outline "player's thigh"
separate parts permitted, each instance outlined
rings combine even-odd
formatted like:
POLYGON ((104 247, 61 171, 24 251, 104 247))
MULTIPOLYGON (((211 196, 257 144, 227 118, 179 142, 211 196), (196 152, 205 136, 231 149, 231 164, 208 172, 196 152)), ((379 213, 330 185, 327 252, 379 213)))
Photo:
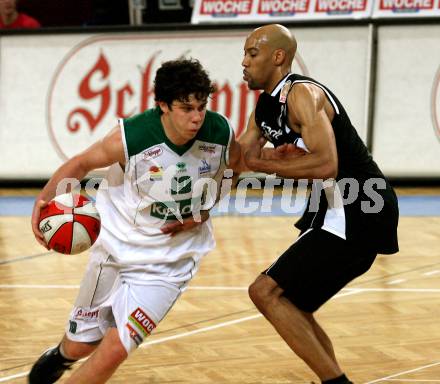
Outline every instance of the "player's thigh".
POLYGON ((170 310, 180 295, 181 291, 178 285, 173 284, 161 281, 144 281, 142 285, 124 284, 117 290, 111 300, 111 306, 101 309, 100 316, 108 319, 110 310, 114 320, 114 325, 117 327, 120 339, 128 354, 138 347, 154 330, 170 310))
POLYGON ((112 257, 102 246, 98 245, 92 248, 89 261, 81 283, 79 292, 75 302, 75 307, 86 307, 91 308, 99 306, 102 303, 109 297, 115 284, 118 284, 118 276, 119 268, 113 261, 112 257))
POLYGON ((297 240, 265 273, 272 277, 284 291, 284 295, 300 309, 306 312, 313 312, 338 292, 351 281, 368 270, 376 257, 375 253, 369 252, 329 232, 318 229, 314 229, 297 240))
POLYGON ((92 248, 89 262, 86 268, 75 303, 69 317, 66 327, 66 335, 69 340, 76 342, 92 343, 103 338, 103 333, 99 324, 99 314, 101 305, 110 298, 115 289, 120 285, 118 274, 118 267, 112 262, 112 258, 105 249, 98 245, 92 248))

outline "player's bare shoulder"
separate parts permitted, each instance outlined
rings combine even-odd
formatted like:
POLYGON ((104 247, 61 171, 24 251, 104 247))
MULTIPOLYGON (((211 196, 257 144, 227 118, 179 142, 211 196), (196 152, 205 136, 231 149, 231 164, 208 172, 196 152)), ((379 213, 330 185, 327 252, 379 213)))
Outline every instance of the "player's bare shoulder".
POLYGON ((324 111, 330 121, 332 121, 334 116, 334 111, 322 88, 312 83, 295 83, 288 97, 289 116, 289 120, 296 125, 301 125, 301 122, 312 121, 315 119, 315 115, 324 111))
POLYGON ((323 90, 319 87, 312 83, 297 83, 293 85, 293 86, 288 98, 289 106, 292 105, 296 109, 305 109, 313 111, 318 111, 323 108, 326 99, 323 90))
POLYGON ((103 146, 104 146, 108 156, 114 160, 114 162, 118 162, 122 165, 125 165, 126 160, 125 156, 123 135, 121 128, 119 126, 115 126, 102 140, 103 146))

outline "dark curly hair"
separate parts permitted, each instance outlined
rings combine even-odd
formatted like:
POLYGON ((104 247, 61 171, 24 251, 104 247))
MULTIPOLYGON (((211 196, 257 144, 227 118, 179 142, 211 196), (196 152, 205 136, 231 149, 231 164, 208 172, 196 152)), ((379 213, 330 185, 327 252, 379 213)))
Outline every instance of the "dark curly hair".
POLYGON ((155 102, 161 101, 167 103, 170 107, 173 101, 188 101, 190 95, 194 94, 195 98, 200 101, 205 100, 216 90, 207 73, 203 68, 199 61, 195 59, 180 59, 164 62, 157 71, 154 82, 155 102))

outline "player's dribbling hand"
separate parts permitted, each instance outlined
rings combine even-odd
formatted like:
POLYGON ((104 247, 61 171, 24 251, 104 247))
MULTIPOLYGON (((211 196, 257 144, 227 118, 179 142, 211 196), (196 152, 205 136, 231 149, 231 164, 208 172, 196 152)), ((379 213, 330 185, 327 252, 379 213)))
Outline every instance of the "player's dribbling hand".
POLYGON ((44 247, 48 250, 49 250, 49 248, 44 239, 44 237, 42 233, 39 228, 39 221, 41 209, 45 207, 48 203, 46 201, 42 200, 37 200, 34 205, 32 215, 31 222, 32 226, 32 230, 37 241, 44 247))
POLYGON ((200 220, 196 220, 194 217, 187 218, 182 221, 183 222, 177 221, 170 223, 168 223, 161 228, 162 233, 167 234, 173 237, 178 233, 184 231, 192 229, 200 225, 204 222, 209 218, 209 211, 204 210, 200 212, 200 220))

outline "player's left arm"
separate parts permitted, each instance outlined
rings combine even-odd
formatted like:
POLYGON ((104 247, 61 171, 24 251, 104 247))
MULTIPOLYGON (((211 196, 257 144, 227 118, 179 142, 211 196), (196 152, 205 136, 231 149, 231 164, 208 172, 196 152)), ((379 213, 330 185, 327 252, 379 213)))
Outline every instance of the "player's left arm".
POLYGON ((260 148, 255 147, 245 153, 245 160, 249 168, 255 171, 267 173, 275 173, 279 176, 286 178, 309 179, 324 179, 337 177, 338 159, 335 139, 328 111, 325 107, 326 97, 322 89, 312 84, 301 83, 294 86, 293 91, 288 95, 289 125, 299 127, 302 138, 309 152, 302 156, 286 156, 278 160, 264 159, 260 148))

